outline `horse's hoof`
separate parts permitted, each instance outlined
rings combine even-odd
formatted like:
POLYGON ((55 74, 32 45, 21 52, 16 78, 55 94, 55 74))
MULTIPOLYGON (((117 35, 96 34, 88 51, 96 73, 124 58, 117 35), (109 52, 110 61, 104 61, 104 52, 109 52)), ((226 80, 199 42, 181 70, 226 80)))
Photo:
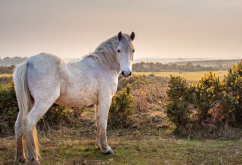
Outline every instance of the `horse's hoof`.
POLYGON ((16 158, 16 162, 19 163, 25 163, 26 161, 27 160, 25 156, 19 156, 16 158))
POLYGON ((41 163, 37 160, 33 160, 35 161, 31 161, 31 165, 39 165, 41 163))
POLYGON ((104 154, 113 154, 115 153, 111 150, 110 150, 106 153, 104 154))

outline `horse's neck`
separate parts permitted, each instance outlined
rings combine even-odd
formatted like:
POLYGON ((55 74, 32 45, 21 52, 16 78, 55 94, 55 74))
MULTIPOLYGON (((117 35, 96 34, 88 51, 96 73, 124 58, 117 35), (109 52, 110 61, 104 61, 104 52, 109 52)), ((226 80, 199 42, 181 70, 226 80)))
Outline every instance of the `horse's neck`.
POLYGON ((116 66, 118 67, 107 66, 105 67, 106 66, 103 67, 99 64, 98 63, 95 59, 91 58, 86 58, 88 59, 84 59, 77 62, 77 64, 78 62, 80 66, 81 65, 85 64, 88 67, 93 68, 91 69, 98 71, 96 72, 101 72, 105 74, 106 72, 106 74, 111 76, 115 78, 118 78, 119 73, 120 75, 121 70, 118 63, 116 66))

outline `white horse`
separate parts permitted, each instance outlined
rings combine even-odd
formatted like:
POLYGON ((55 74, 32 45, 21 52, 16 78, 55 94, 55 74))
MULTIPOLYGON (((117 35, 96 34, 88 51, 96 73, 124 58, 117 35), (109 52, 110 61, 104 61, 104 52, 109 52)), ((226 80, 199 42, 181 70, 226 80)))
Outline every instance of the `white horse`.
POLYGON ((117 35, 105 41, 98 46, 94 52, 86 56, 82 60, 75 62, 65 62, 60 58, 53 55, 42 53, 31 57, 17 66, 14 72, 14 83, 19 109, 20 110, 15 124, 16 148, 16 156, 15 158, 17 162, 25 162, 26 159, 23 148, 23 135, 25 133, 27 149, 27 159, 33 163, 38 163, 39 159, 38 142, 36 134, 36 125, 39 120, 47 111, 51 107, 54 102, 61 105, 74 107, 95 105, 95 110, 97 130, 96 145, 105 153, 110 154, 114 153, 107 143, 106 130, 108 113, 112 97, 116 93, 118 82, 118 76, 121 72, 123 76, 131 76, 134 48, 132 42, 136 36, 133 32, 130 36, 119 32, 117 35))

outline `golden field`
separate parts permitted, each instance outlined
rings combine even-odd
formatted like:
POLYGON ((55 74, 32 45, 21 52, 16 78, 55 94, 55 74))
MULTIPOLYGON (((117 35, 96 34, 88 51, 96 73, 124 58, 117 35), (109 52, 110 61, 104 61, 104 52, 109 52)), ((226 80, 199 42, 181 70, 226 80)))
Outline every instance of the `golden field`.
MULTIPOLYGON (((133 72, 133 74, 138 75, 145 75, 154 74, 155 76, 166 77, 170 77, 170 75, 179 76, 183 77, 188 80, 193 81, 195 81, 199 79, 205 75, 205 74, 209 73, 208 71, 204 72, 206 71, 203 71, 199 72, 133 72)), ((214 72, 216 76, 220 76, 222 78, 224 77, 224 73, 225 74, 229 71, 214 71, 213 74, 214 72)))

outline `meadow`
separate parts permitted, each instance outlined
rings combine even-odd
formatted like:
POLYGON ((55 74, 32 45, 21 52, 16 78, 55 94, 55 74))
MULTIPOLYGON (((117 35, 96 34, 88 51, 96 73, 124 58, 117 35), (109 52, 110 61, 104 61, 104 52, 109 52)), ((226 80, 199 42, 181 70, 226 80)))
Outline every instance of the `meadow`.
MULTIPOLYGON (((94 111, 90 110, 82 115, 82 121, 79 121, 80 127, 60 127, 58 130, 50 129, 46 132, 39 131, 39 140, 42 158, 41 160, 41 164, 63 164, 67 165, 76 164, 84 164, 82 165, 95 164, 99 165, 108 164, 123 164, 132 165, 137 164, 154 165, 165 164, 163 165, 178 164, 229 164, 238 164, 242 163, 242 144, 240 139, 232 140, 230 139, 235 137, 207 139, 191 139, 188 137, 182 137, 176 136, 173 132, 174 128, 171 124, 163 125, 162 124, 166 118, 162 118, 158 121, 151 121, 152 114, 142 114, 145 124, 138 128, 120 129, 112 129, 108 130, 108 138, 109 144, 116 153, 112 155, 105 155, 99 149, 95 147, 95 130, 93 126, 94 122, 94 111)), ((0 164, 14 164, 15 144, 13 135, 0 139, 0 164)), ((154 113, 153 114, 158 114, 161 112, 154 113)), ((237 130, 233 130, 235 134, 237 130)))
MULTIPOLYGON (((126 127, 112 127, 109 122, 107 132, 108 142, 116 154, 110 155, 105 155, 95 146, 96 132, 94 108, 91 107, 87 108, 70 122, 65 123, 61 121, 58 124, 50 125, 43 120, 40 121, 38 125, 39 134, 40 152, 42 157, 41 164, 69 164, 82 164, 86 165, 91 164, 125 164, 130 165, 149 164, 154 165, 163 164, 167 165, 176 164, 242 164, 242 140, 241 142, 242 132, 240 128, 231 128, 229 127, 224 130, 220 130, 214 133, 201 132, 197 135, 183 135, 177 134, 175 125, 168 119, 165 113, 166 98, 164 97, 168 78, 162 78, 151 76, 137 76, 140 75, 148 75, 153 74, 156 76, 167 77, 171 74, 173 75, 182 76, 188 80, 194 81, 203 76, 206 72, 160 72, 156 73, 146 72, 135 72, 133 76, 129 79, 120 79, 120 87, 121 89, 129 83, 133 89, 133 94, 136 98, 135 103, 135 112, 132 116, 135 122, 126 127), (150 99, 150 105, 145 105, 145 98, 150 99), (145 87, 140 86, 140 84, 145 85, 145 87), (140 105, 144 107, 136 107, 140 105)), ((0 140, 0 164, 14 164, 15 148, 14 131, 9 129, 8 135, 1 135, 0 140)), ((227 71, 219 71, 214 73, 222 77, 227 71)), ((64 111, 63 109, 58 115, 62 114, 64 111)))
MULTIPOLYGON (((203 76, 205 76, 203 75, 209 72, 201 71, 199 72, 133 72, 133 74, 138 75, 147 75, 154 74, 155 76, 166 77, 170 77, 170 75, 179 76, 183 77, 188 80, 193 81, 195 81, 203 76)), ((220 76, 222 79, 224 75, 225 74, 229 71, 214 71, 213 73, 217 74, 216 75, 216 76, 220 76)), ((0 77, 12 77, 12 74, 0 74, 0 77)))
MULTIPOLYGON (((203 75, 209 73, 204 71, 200 71, 198 72, 133 72, 133 74, 138 75, 147 75, 154 74, 155 76, 166 77, 170 77, 170 75, 176 76, 180 76, 185 78, 186 79, 190 81, 195 81, 202 77, 203 75)), ((224 77, 224 73, 225 74, 229 71, 213 71, 213 74, 214 72, 216 76, 220 76, 222 78, 224 77)))

